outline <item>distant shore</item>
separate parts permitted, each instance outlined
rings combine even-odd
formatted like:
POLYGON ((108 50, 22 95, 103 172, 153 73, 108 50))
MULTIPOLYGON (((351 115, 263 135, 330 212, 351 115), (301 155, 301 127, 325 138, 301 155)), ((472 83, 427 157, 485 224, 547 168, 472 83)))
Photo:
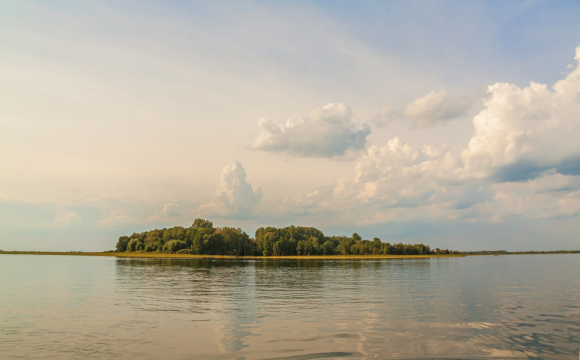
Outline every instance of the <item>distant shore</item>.
POLYGON ((170 254, 150 252, 138 253, 140 252, 54 252, 32 251, 0 251, 0 254, 33 255, 55 255, 78 256, 108 256, 122 258, 153 258, 176 259, 294 259, 317 260, 342 260, 365 259, 406 259, 427 258, 450 257, 464 257, 467 255, 459 254, 449 254, 439 255, 435 254, 425 255, 318 255, 296 256, 244 256, 222 255, 202 255, 180 254, 170 254))
POLYGON ((112 251, 100 252, 75 252, 77 251, 65 252, 33 251, 0 251, 0 255, 4 254, 25 255, 38 255, 93 256, 105 256, 123 258, 153 258, 176 259, 261 259, 295 259, 318 260, 342 260, 365 259, 408 259, 427 258, 454 257, 508 255, 536 255, 559 254, 579 254, 580 251, 567 251, 537 252, 533 251, 527 252, 501 252, 497 253, 491 252, 476 252, 457 254, 440 254, 418 255, 316 255, 294 256, 246 256, 224 255, 203 255, 181 254, 171 254, 151 252, 116 252, 112 251))

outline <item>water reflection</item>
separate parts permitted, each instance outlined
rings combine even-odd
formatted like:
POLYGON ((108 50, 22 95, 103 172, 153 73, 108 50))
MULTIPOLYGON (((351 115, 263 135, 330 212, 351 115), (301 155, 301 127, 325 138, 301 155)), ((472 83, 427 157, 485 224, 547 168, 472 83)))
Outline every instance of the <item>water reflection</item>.
POLYGON ((19 258, 0 263, 0 279, 3 283, 0 314, 7 330, 0 339, 0 354, 10 358, 100 358, 294 359, 377 358, 402 359, 577 359, 580 339, 580 265, 577 255, 518 256, 387 260, 307 260, 98 259, 79 261, 65 257, 56 262, 49 257, 19 258), (14 268, 23 264, 37 269, 33 278, 14 268), (55 317, 54 321, 38 317, 49 314, 55 317))
POLYGON ((170 307, 184 313, 211 315, 216 338, 223 352, 253 358, 260 353, 275 357, 296 352, 304 354, 285 356, 293 359, 301 356, 352 357, 426 358, 432 356, 450 356, 472 358, 558 358, 575 355, 574 343, 578 341, 580 321, 577 304, 578 292, 563 282, 547 282, 550 273, 534 274, 518 271, 519 265, 502 263, 503 269, 490 267, 489 258, 461 259, 368 260, 362 261, 287 260, 225 261, 191 260, 117 260, 118 282, 127 299, 142 295, 154 301, 148 304, 155 309, 170 307), (551 308, 552 314, 542 314, 542 308, 551 308), (339 356, 336 349, 345 350, 339 356))

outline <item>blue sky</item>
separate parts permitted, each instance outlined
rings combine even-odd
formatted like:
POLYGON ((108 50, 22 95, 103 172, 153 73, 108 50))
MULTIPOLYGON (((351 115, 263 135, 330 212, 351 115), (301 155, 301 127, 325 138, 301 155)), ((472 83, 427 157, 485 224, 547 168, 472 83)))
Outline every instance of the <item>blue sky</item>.
POLYGON ((197 216, 210 219, 219 226, 238 226, 251 233, 259 226, 314 225, 328 234, 349 234, 355 231, 368 238, 377 237, 390 242, 416 242, 462 250, 487 249, 577 249, 580 207, 580 109, 579 104, 580 5, 576 2, 507 1, 474 3, 457 1, 385 2, 229 2, 7 1, 0 8, 0 250, 101 250, 113 248, 118 236, 162 226, 189 225, 197 216))

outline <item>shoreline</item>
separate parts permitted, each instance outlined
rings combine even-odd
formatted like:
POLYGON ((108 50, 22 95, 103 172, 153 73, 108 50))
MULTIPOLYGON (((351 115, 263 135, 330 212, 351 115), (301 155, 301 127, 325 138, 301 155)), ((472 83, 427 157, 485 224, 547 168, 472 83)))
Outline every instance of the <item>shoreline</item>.
POLYGON ((224 255, 203 255, 181 254, 147 253, 107 252, 67 252, 21 251, 0 251, 0 255, 6 254, 19 255, 50 255, 57 256, 61 255, 70 256, 105 256, 123 258, 150 258, 173 259, 211 259, 215 260, 222 259, 252 260, 263 259, 273 259, 277 260, 286 259, 315 260, 345 260, 368 259, 406 259, 427 258, 450 257, 465 257, 468 255, 460 254, 449 254, 439 255, 435 254, 423 255, 322 255, 300 256, 246 256, 224 255))
MULTIPOLYGON (((149 253, 127 252, 63 252, 41 251, 0 251, 0 255, 6 254, 17 255, 41 255, 64 256, 102 256, 122 258, 148 258, 171 259, 201 259, 210 260, 229 259, 246 260, 269 259, 279 260, 282 259, 305 260, 359 260, 396 259, 438 258, 449 257, 496 256, 496 254, 450 254, 408 255, 309 255, 299 256, 295 255, 289 256, 246 256, 224 255, 204 255, 182 254, 149 253)), ((499 253, 497 256, 515 255, 540 255, 571 254, 577 254, 580 252, 548 252, 544 253, 536 252, 515 252, 513 253, 499 253)))

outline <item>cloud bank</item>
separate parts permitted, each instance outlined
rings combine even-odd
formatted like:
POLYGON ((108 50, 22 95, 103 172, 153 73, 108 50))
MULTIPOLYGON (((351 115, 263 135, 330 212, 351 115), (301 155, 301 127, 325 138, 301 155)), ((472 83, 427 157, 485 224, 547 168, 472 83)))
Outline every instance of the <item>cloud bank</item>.
POLYGON ((258 133, 249 144, 250 149, 284 154, 302 157, 317 157, 328 158, 342 156, 348 151, 359 151, 365 148, 367 136, 372 132, 368 125, 364 125, 359 130, 352 120, 353 115, 348 105, 340 103, 336 104, 331 103, 313 110, 308 115, 297 120, 290 119, 285 124, 279 125, 274 124, 270 119, 262 118, 258 121, 258 133))
MULTIPOLYGON (((384 147, 370 146, 355 168, 355 177, 338 179, 331 193, 313 192, 306 197, 297 195, 293 200, 297 204, 307 205, 308 214, 324 211, 329 208, 339 211, 344 217, 336 216, 338 222, 344 221, 353 214, 365 224, 395 221, 427 221, 434 218, 468 222, 498 222, 511 217, 524 217, 536 219, 576 216, 580 214, 580 66, 577 66, 564 78, 551 87, 533 82, 527 87, 521 88, 513 84, 497 83, 488 87, 489 97, 484 100, 485 109, 473 118, 474 134, 458 159, 452 155, 448 146, 425 145, 415 148, 410 146, 397 137, 390 139, 384 147)), ((442 119, 459 114, 461 109, 448 105, 447 92, 430 93, 407 106, 405 116, 421 119, 442 119)), ((387 108, 383 114, 392 117, 393 111, 387 108)), ((580 62, 580 45, 574 58, 580 62)))

